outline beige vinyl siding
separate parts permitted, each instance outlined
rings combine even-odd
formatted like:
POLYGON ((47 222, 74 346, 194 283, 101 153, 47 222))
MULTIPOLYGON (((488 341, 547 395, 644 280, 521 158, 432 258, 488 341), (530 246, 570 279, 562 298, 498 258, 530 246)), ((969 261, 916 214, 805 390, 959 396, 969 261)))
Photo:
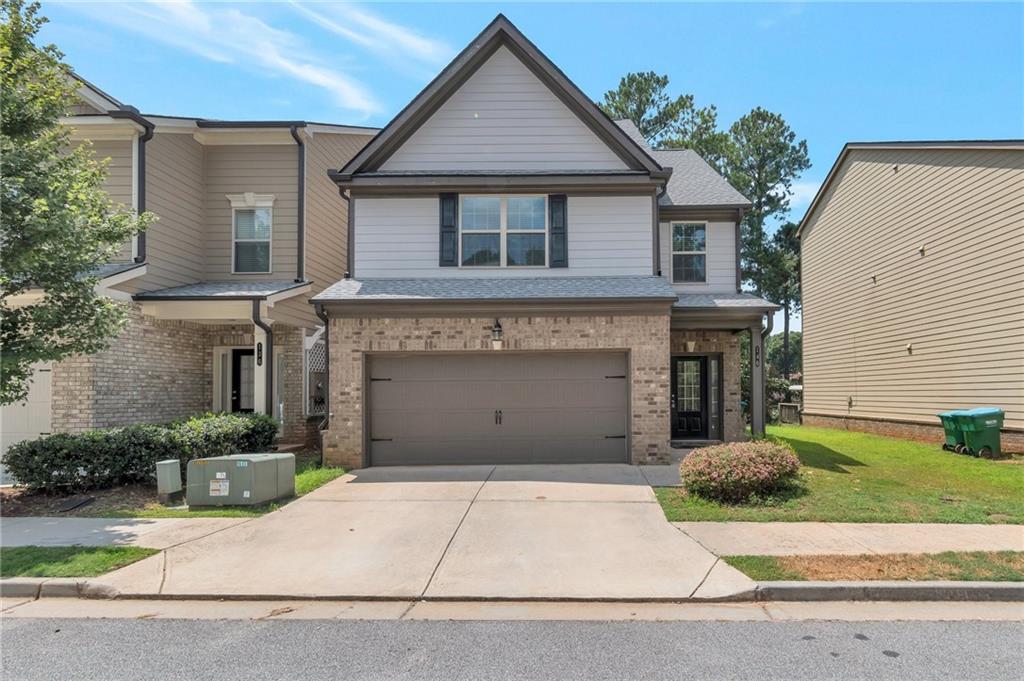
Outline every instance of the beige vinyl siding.
MULTIPOLYGON (((94 158, 99 161, 107 160, 107 176, 104 187, 115 206, 130 209, 134 207, 133 189, 134 183, 133 152, 135 140, 101 140, 91 142, 94 158)), ((132 257, 132 245, 130 240, 120 250, 114 261, 129 261, 132 257)))
POLYGON ((229 145, 209 146, 205 148, 205 195, 204 200, 206 267, 205 280, 222 281, 240 278, 247 280, 290 280, 295 278, 297 265, 296 221, 297 217, 297 148, 295 144, 283 145, 229 145), (268 274, 232 274, 232 207, 226 195, 246 193, 274 194, 272 225, 272 272, 268 274))
POLYGON ((605 144, 515 56, 506 47, 501 47, 382 165, 382 171, 431 170, 626 169, 624 162, 605 144))
MULTIPOLYGON (((699 293, 703 292, 736 293, 736 265, 735 222, 707 222, 706 249, 706 283, 673 283, 673 287, 680 293, 699 293)), ((672 222, 684 223, 705 222, 697 219, 682 219, 660 223, 660 254, 662 275, 672 283, 672 247, 671 226, 672 222)))
POLYGON ((806 412, 830 415, 901 419, 936 424, 935 413, 952 408, 995 406, 1007 411, 1006 427, 1024 428, 1024 150, 864 150, 853 149, 810 222, 805 226, 802 240, 804 391, 806 412))
POLYGON ((148 272, 144 280, 144 288, 148 290, 181 285, 200 281, 204 278, 203 191, 203 168, 204 156, 202 146, 188 134, 158 133, 146 144, 147 169, 146 208, 160 218, 147 229, 146 237, 148 272))
POLYGON ((568 200, 568 268, 528 268, 440 267, 438 263, 439 251, 439 197, 380 198, 358 197, 355 201, 355 278, 445 277, 498 277, 651 275, 652 271, 652 204, 650 196, 569 196, 568 200))
POLYGON ((337 186, 327 175, 327 170, 343 167, 373 136, 323 132, 317 132, 306 138, 305 277, 312 282, 310 293, 278 303, 270 313, 275 320, 294 325, 316 326, 322 324, 307 299, 344 277, 347 266, 348 203, 340 196, 337 186))

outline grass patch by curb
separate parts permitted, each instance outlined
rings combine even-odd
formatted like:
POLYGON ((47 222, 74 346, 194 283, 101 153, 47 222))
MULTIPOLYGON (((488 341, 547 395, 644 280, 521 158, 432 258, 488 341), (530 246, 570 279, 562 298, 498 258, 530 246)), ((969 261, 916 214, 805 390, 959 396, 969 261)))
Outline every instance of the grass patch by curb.
POLYGON ((26 546, 0 548, 0 577, 94 577, 125 566, 157 553, 154 549, 131 546, 113 546, 95 547, 73 546, 26 546))
POLYGON ((855 432, 786 425, 769 427, 770 435, 793 446, 802 463, 798 493, 741 505, 722 504, 698 498, 679 488, 660 488, 655 491, 669 521, 773 521, 985 523, 1024 523, 1024 466, 1019 458, 1002 461, 985 460, 944 452, 939 443, 927 444, 855 432))
POLYGON ((927 581, 942 580, 965 581, 1024 581, 1024 552, 1004 551, 1000 552, 949 552, 930 554, 766 556, 755 555, 743 556, 722 556, 723 560, 756 581, 840 581, 844 580, 863 581, 886 580, 927 581))

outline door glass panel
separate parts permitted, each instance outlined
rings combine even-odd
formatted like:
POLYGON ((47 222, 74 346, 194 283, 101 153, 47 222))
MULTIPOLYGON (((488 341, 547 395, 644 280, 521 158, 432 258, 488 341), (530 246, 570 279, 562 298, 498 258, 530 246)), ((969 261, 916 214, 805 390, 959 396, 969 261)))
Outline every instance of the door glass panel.
POLYGON ((720 439, 720 421, 719 404, 720 400, 719 375, 720 368, 718 357, 710 357, 709 362, 709 437, 716 439, 720 439))
POLYGON ((254 406, 254 355, 244 355, 240 357, 239 372, 239 408, 243 410, 253 410, 254 406))
POLYGON ((678 363, 677 368, 678 373, 677 380, 677 392, 678 410, 686 412, 699 412, 701 408, 701 388, 700 365, 698 361, 684 361, 678 363))

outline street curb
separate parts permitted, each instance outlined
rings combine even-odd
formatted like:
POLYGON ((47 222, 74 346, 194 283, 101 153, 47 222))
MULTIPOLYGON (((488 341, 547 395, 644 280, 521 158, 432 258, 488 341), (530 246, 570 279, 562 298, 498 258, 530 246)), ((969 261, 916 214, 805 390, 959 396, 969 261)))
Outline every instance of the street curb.
POLYGON ((0 580, 0 597, 7 598, 41 598, 46 597, 69 598, 95 598, 114 599, 120 595, 119 591, 111 585, 94 580, 78 578, 9 578, 0 580))
POLYGON ((7 598, 38 598, 41 589, 41 585, 46 581, 46 578, 23 578, 11 578, 0 580, 0 597, 7 598))
POLYGON ((757 583, 754 600, 761 601, 981 601, 1024 602, 1024 582, 984 582, 946 581, 919 582, 875 581, 868 582, 848 581, 826 582, 777 581, 757 583))

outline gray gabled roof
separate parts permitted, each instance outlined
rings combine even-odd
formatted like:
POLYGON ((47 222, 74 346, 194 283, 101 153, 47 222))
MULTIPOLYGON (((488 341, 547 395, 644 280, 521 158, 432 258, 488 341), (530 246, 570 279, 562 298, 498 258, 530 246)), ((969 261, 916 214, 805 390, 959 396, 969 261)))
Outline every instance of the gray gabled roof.
POLYGON ((476 70, 500 45, 505 45, 579 116, 584 123, 633 169, 646 171, 660 177, 665 171, 649 153, 626 134, 552 62, 502 14, 498 14, 492 22, 430 83, 339 171, 328 173, 338 182, 355 174, 375 170, 423 124, 476 70))
POLYGON ((725 208, 747 208, 752 204, 697 153, 691 149, 656 150, 651 152, 661 165, 672 167, 673 171, 667 183, 666 192, 659 200, 660 206, 719 206, 725 208))
POLYGON ((678 295, 678 299, 672 307, 676 308, 698 310, 720 310, 731 309, 754 310, 777 310, 779 306, 755 295, 747 293, 683 293, 678 295))
POLYGON ((677 206, 684 207, 689 206, 735 208, 746 208, 751 205, 748 199, 739 192, 698 154, 690 149, 652 149, 631 119, 619 119, 614 122, 632 139, 641 146, 664 167, 673 169, 668 181, 665 194, 659 199, 659 205, 664 207, 677 206))
POLYGON ((89 275, 98 277, 100 280, 110 277, 145 266, 145 263, 137 262, 113 262, 100 265, 94 268, 90 271, 89 275))
POLYGON ((512 277, 490 278, 474 277, 442 278, 341 280, 312 298, 313 303, 346 302, 382 302, 395 301, 418 302, 497 301, 538 301, 542 300, 575 301, 598 300, 627 300, 666 301, 675 299, 676 295, 671 286, 663 277, 647 276, 570 277, 512 277))
POLYGON ((308 281, 297 282, 285 281, 223 282, 203 282, 167 288, 136 294, 133 299, 150 301, 169 300, 228 300, 261 299, 293 289, 310 285, 308 281))

